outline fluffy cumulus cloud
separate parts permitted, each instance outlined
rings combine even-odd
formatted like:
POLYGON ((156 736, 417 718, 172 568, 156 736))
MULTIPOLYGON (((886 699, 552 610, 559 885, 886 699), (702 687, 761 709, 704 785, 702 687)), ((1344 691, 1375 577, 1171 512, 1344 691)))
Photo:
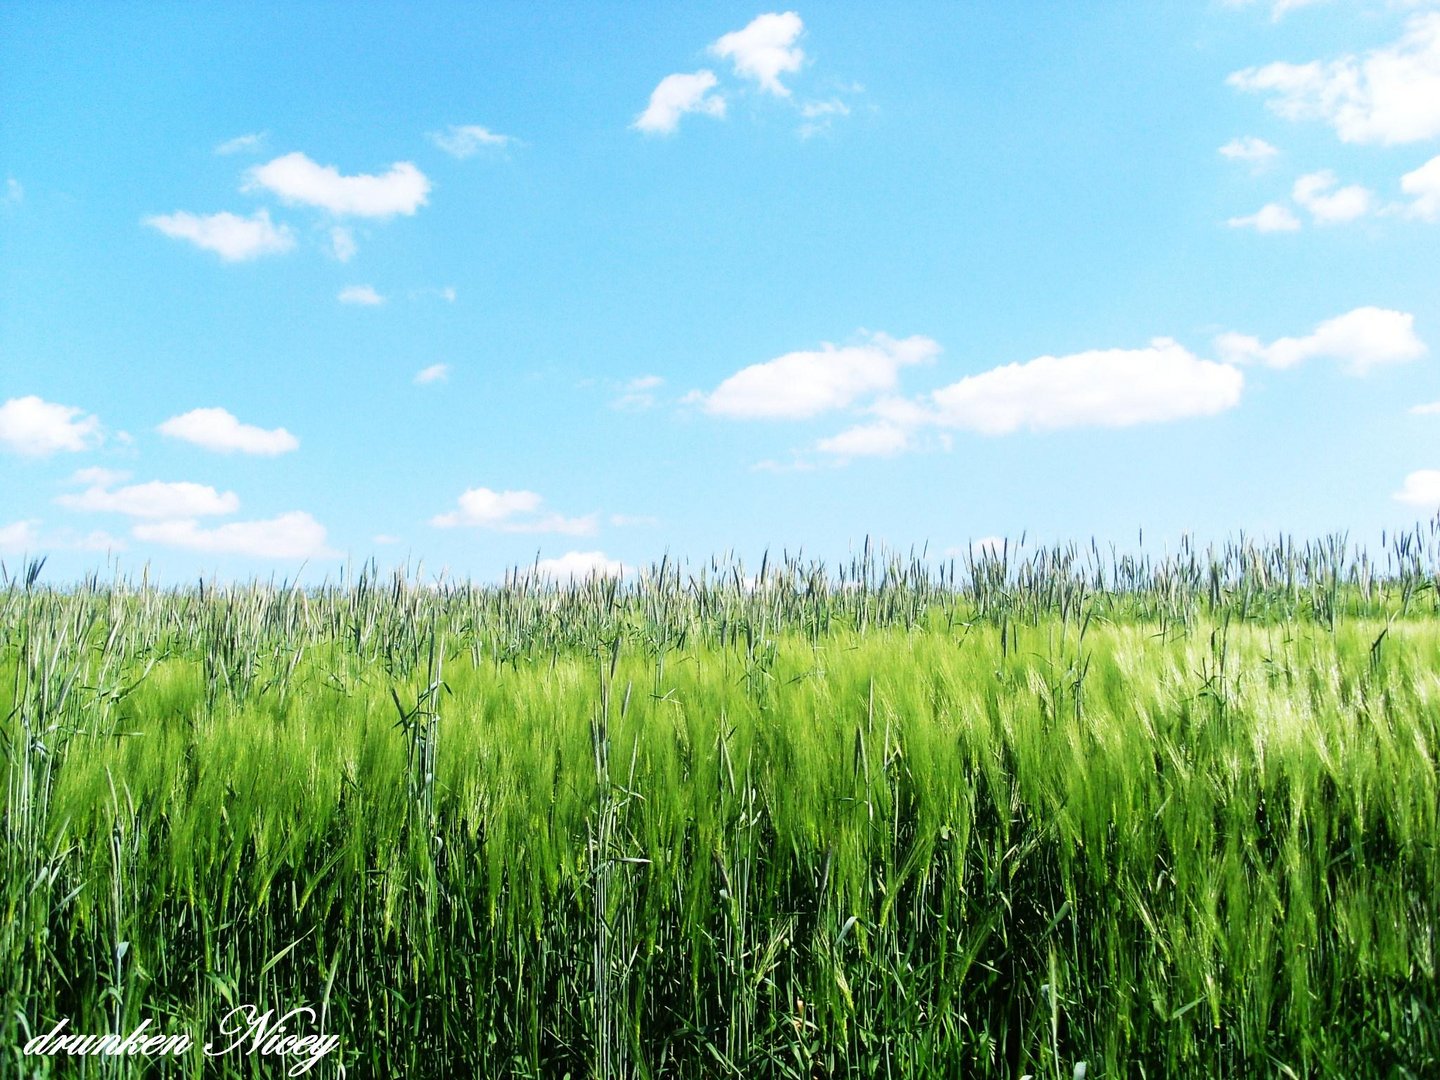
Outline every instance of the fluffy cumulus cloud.
POLYGON ((206 529, 191 519, 170 520, 134 525, 131 535, 138 540, 173 547, 215 554, 230 554, 272 559, 302 559, 335 555, 326 542, 326 529, 308 513, 293 510, 270 519, 235 522, 206 529))
POLYGON ((1303 63, 1277 62, 1236 72, 1226 81, 1235 88, 1266 95, 1270 109, 1290 120, 1318 119, 1330 124, 1344 142, 1394 144, 1420 141, 1440 135, 1440 12, 1427 12, 1411 17, 1400 40, 1362 55, 1347 55, 1334 60, 1303 63))
POLYGON ((761 14, 742 29, 724 35, 711 44, 710 52, 718 58, 729 60, 737 76, 755 81, 764 91, 787 98, 791 92, 780 80, 781 76, 799 71, 805 60, 804 52, 795 44, 803 31, 803 23, 798 13, 792 12, 761 14))
POLYGON ((0 408, 0 445, 11 451, 25 456, 42 457, 58 452, 79 452, 90 448, 98 441, 100 425, 97 418, 86 414, 81 408, 48 402, 34 395, 8 399, 0 408))
POLYGON ((290 227, 273 223, 267 210, 261 208, 247 218, 226 211, 204 216, 181 210, 169 215, 154 215, 144 219, 144 223, 172 238, 183 240, 203 249, 215 252, 226 262, 239 262, 288 251, 295 246, 294 232, 290 227))
POLYGON ((415 374, 413 381, 416 385, 426 385, 434 383, 448 381, 450 369, 449 365, 444 363, 436 363, 422 369, 415 374))
POLYGON ((1339 187, 1336 175, 1331 170, 1323 170, 1298 177, 1293 186, 1292 195, 1296 203, 1309 211, 1316 222, 1322 224, 1333 224, 1351 221, 1364 215, 1372 208, 1372 193, 1359 184, 1339 187))
POLYGON ((932 423, 994 436, 1022 430, 1042 431, 1082 427, 1122 427, 1212 415, 1234 407, 1240 399, 1244 375, 1232 366, 1198 358, 1173 340, 1159 338, 1145 348, 1093 350, 1064 356, 1043 356, 1025 363, 1010 364, 963 379, 931 394, 932 423))
POLYGON ((1252 136, 1233 139, 1220 147, 1217 153, 1230 160, 1244 162, 1258 168, 1270 163, 1279 153, 1276 147, 1262 139, 1252 136))
POLYGON ((1282 337, 1266 345, 1253 336, 1235 333, 1221 334, 1215 341, 1221 359, 1236 363, 1254 363, 1276 368, 1290 368, 1310 359, 1325 358, 1336 360, 1351 375, 1364 375, 1375 367, 1417 360, 1426 354, 1427 347, 1414 331, 1414 315, 1375 307, 1362 307, 1320 323, 1311 334, 1301 337, 1282 337))
POLYGON ((1405 504, 1417 507, 1427 512, 1440 511, 1440 469, 1427 469, 1411 472, 1405 477, 1402 488, 1393 495, 1396 500, 1405 504))
POLYGON ((1413 199, 1407 211, 1412 216, 1431 222, 1440 221, 1440 156, 1436 156, 1418 168, 1402 176, 1400 183, 1402 191, 1413 199))
POLYGON ((344 287, 337 295, 337 299, 344 304, 362 306, 378 306, 385 303, 385 298, 375 290, 373 286, 366 284, 358 284, 344 287))
POLYGON ((1251 228, 1261 233, 1291 232, 1300 229, 1301 225, 1300 221, 1288 207, 1278 203, 1268 203, 1254 214, 1229 218, 1226 224, 1232 228, 1251 228))
POLYGON ((734 418, 804 419, 851 405, 862 397, 892 390, 897 384, 900 368, 933 360, 941 350, 935 341, 919 335, 898 340, 877 332, 865 344, 840 347, 825 342, 820 349, 788 353, 773 360, 748 366, 723 381, 710 394, 692 394, 689 400, 698 401, 708 413, 734 418))
POLYGON ((68 509, 84 512, 117 513, 138 518, 189 518, 233 513, 241 505, 235 492, 219 492, 213 487, 196 483, 151 481, 146 483, 115 488, 106 483, 94 483, 81 492, 57 496, 56 503, 68 509))
POLYGON ((683 116, 692 112, 718 119, 726 114, 726 102, 724 96, 713 92, 718 80, 712 71, 702 70, 690 74, 678 73, 666 76, 653 90, 647 107, 635 120, 632 125, 635 129, 648 134, 670 135, 676 131, 683 116))
POLYGON ((536 562, 534 569, 539 576, 558 581, 582 581, 597 577, 620 577, 629 570, 622 562, 609 558, 601 551, 580 552, 574 551, 555 558, 541 559, 536 562))
POLYGON ((429 132, 428 139, 441 150, 458 159, 467 159, 485 149, 502 150, 514 141, 512 137, 493 132, 481 125, 450 125, 444 132, 429 132))
POLYGON ((426 203, 431 186, 427 177, 411 162, 396 162, 383 174, 343 175, 333 166, 319 164, 301 152, 291 152, 248 170, 245 186, 246 191, 265 190, 289 204, 299 204, 320 208, 338 216, 386 218, 398 215, 411 216, 426 203))
POLYGON ((555 533, 573 535, 591 535, 597 530, 597 519, 594 514, 571 518, 544 510, 542 496, 530 491, 498 491, 480 487, 466 490, 458 497, 456 509, 432 518, 431 524, 440 528, 472 527, 512 533, 555 533))
POLYGON ((241 422, 225 408, 197 408, 164 421, 157 429, 160 433, 211 450, 224 453, 238 452, 252 455, 273 456, 297 450, 299 440, 284 428, 266 429, 241 422))

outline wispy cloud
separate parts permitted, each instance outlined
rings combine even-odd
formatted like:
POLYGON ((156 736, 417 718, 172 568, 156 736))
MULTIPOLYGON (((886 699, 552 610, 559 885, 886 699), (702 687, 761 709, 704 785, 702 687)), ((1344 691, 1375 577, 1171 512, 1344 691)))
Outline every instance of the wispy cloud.
POLYGON ((247 218, 228 212, 200 215, 185 211, 146 217, 143 222, 169 237, 186 241, 198 247, 215 252, 225 261, 238 262, 290 251, 295 245, 295 235, 288 226, 273 224, 267 210, 261 208, 247 218))
POLYGON ((445 131, 428 133, 427 138, 441 150, 458 159, 467 159, 485 149, 501 150, 511 145, 516 141, 513 137, 493 132, 481 125, 450 125, 445 131))
POLYGON ((451 366, 445 363, 437 363, 422 369, 415 374, 413 381, 416 385, 426 385, 434 383, 448 381, 451 366))
POLYGON ((337 298, 343 304, 366 306, 378 306, 385 303, 385 298, 381 295, 371 286, 367 284, 358 284, 345 287, 338 293, 337 298))
POLYGON ((1279 153, 1277 148, 1263 139, 1253 136, 1235 138, 1218 148, 1218 153, 1229 160, 1247 163, 1258 171, 1273 162, 1279 153))
POLYGON ((329 237, 331 252, 340 263, 347 263, 358 251, 358 246, 355 239, 353 230, 347 227, 338 225, 332 227, 329 232, 329 237))
POLYGON ((1301 228, 1301 222, 1289 208, 1279 203, 1268 203, 1254 214, 1229 218, 1226 223, 1230 228, 1251 228, 1262 234, 1297 231, 1301 228))
POLYGON ((218 144, 213 150, 216 155, 231 155, 240 153, 257 152, 263 147, 267 137, 267 132, 245 134, 235 137, 218 144))
POLYGON ((809 138, 829 130, 836 118, 850 115, 851 110, 849 105, 838 97, 820 101, 806 102, 799 107, 803 121, 797 130, 801 138, 809 138))
POLYGON ((655 391, 663 385, 665 381, 662 377, 653 374, 640 376, 629 380, 622 386, 620 395, 612 401, 612 407, 620 410, 631 411, 640 411, 651 408, 656 404, 655 391))
POLYGON ((41 546, 38 528, 41 522, 37 519, 24 519, 0 526, 0 552, 14 554, 33 552, 41 546))
POLYGON ((157 429, 161 434, 221 453, 239 452, 252 455, 273 456, 297 450, 300 441, 283 427, 269 430, 241 422, 223 407, 195 409, 164 421, 157 429))

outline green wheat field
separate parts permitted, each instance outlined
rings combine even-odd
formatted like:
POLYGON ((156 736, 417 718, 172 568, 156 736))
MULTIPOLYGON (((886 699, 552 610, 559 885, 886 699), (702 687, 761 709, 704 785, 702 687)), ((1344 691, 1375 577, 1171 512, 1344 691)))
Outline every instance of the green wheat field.
POLYGON ((309 1076, 442 1077, 1419 1077, 1440 1075, 1440 594, 1440 527, 1432 522, 1365 554, 1341 540, 1248 542, 1143 556, 1090 546, 989 550, 948 563, 865 548, 843 567, 780 556, 749 567, 728 558, 564 585, 519 572, 502 585, 438 584, 368 565, 321 586, 199 583, 169 589, 126 577, 47 585, 40 563, 9 567, 0 590, 0 699, 5 769, 0 1075, 282 1077, 285 1064, 242 1055, 156 1059, 24 1055, 22 1046, 66 1017, 73 1032, 206 1031, 237 1005, 311 1006, 340 1044, 309 1076))

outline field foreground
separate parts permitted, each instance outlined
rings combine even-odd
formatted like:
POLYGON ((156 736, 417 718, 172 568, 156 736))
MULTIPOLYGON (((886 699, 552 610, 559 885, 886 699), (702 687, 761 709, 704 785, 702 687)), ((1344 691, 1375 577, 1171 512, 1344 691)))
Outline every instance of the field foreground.
POLYGON ((1428 1076, 1440 1070, 1437 928, 1440 915, 1440 627, 1434 569, 1415 536, 1378 566, 1336 544, 1230 548, 1151 563, 1068 551, 988 555, 957 571, 864 555, 837 575, 791 561, 748 578, 736 567, 652 568, 638 582, 423 588, 396 574, 313 590, 256 585, 166 591, 127 582, 49 589, 27 572, 0 591, 0 701, 5 769, 0 1075, 283 1076, 294 1062, 249 1053, 150 1059, 25 1055, 22 1046, 66 1017, 73 1032, 211 1032, 235 1006, 310 1007, 339 1044, 309 1075, 607 1077, 1428 1076))

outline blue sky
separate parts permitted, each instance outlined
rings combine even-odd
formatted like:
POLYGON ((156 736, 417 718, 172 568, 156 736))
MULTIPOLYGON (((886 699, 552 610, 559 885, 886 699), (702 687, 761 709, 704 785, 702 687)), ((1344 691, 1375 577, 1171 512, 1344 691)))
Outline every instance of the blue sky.
POLYGON ((841 558, 869 536, 943 556, 994 536, 1130 542, 1342 531, 1367 542, 1440 511, 1440 4, 1381 0, 1200 1, 1122 5, 678 5, 4 4, 0 24, 0 559, 45 553, 61 580, 115 562, 178 583, 199 574, 319 577, 371 556, 485 580, 538 558, 555 571, 768 550, 841 558))

